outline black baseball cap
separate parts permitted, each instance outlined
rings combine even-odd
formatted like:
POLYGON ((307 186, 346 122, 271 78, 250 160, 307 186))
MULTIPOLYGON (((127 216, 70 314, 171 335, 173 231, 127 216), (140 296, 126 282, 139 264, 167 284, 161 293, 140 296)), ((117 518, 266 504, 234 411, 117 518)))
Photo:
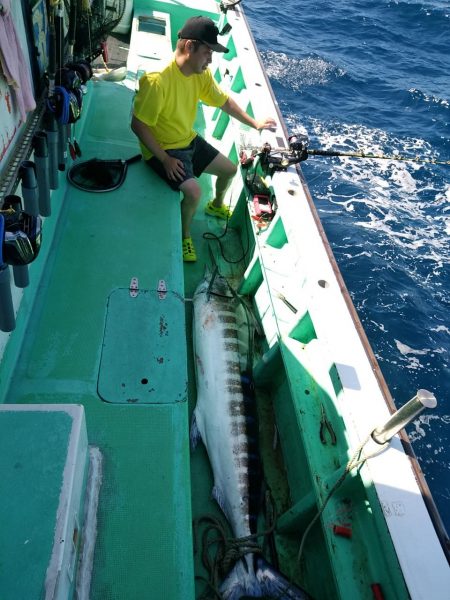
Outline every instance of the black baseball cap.
POLYGON ((188 39, 201 41, 214 51, 219 52, 226 53, 230 50, 217 42, 218 29, 214 22, 209 18, 201 16, 189 18, 178 33, 178 39, 188 39))

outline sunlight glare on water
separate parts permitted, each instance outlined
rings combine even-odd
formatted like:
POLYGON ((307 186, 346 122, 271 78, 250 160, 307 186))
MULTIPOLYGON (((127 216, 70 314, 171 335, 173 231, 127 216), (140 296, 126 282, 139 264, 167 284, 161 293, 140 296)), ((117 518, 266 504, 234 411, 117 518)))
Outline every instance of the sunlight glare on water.
MULTIPOLYGON (((301 166, 342 273, 397 406, 403 405, 421 388, 432 390, 439 402, 437 408, 420 416, 407 431, 447 528, 450 532, 450 239, 450 167, 398 160, 310 157, 301 166)), ((276 7, 268 0, 255 0, 244 7, 289 133, 308 133, 309 147, 349 153, 359 152, 440 161, 450 161, 450 78, 448 64, 450 5, 445 0, 423 1, 382 0, 374 4, 350 0, 344 3, 287 0, 276 7)))

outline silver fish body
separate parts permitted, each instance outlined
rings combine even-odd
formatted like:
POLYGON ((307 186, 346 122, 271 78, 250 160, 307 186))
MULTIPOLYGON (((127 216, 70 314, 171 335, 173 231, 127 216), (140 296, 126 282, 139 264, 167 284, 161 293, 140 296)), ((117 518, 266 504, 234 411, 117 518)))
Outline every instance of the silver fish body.
MULTIPOLYGON (((248 433, 247 410, 241 382, 241 368, 238 333, 236 318, 236 302, 225 279, 218 274, 211 283, 211 275, 207 275, 199 284, 194 295, 194 325, 193 330, 197 391, 197 402, 192 421, 191 444, 194 449, 200 437, 206 448, 213 472, 214 482, 213 495, 224 513, 236 538, 248 537, 252 532, 251 496, 252 492, 252 448, 248 433)), ((220 591, 223 600, 237 600, 242 597, 261 597, 273 594, 280 599, 304 600, 310 597, 278 573, 260 556, 246 554, 242 559, 238 560, 222 584, 220 591)))
POLYGON ((194 356, 197 378, 197 402, 194 415, 194 427, 190 435, 194 444, 199 435, 206 447, 214 476, 214 485, 213 494, 224 513, 236 537, 243 537, 250 534, 248 451, 249 447, 246 429, 246 420, 241 381, 241 374, 238 335, 235 312, 236 300, 232 297, 226 281, 219 275, 215 278, 212 288, 208 293, 209 279, 203 280, 196 290, 194 297, 194 356))

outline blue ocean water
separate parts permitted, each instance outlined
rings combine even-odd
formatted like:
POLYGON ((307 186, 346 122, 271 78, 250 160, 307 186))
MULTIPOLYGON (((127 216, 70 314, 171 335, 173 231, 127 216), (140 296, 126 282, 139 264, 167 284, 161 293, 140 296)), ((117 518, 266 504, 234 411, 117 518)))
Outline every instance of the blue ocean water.
MULTIPOLYGON (((397 406, 404 405, 421 387, 435 392, 439 407, 420 416, 407 430, 444 522, 450 533, 450 220, 450 167, 391 160, 310 157, 301 165, 335 255, 355 305, 397 406)), ((270 0, 252 0, 245 3, 245 11, 289 132, 308 132, 310 148, 324 148, 347 152, 357 151, 450 161, 450 2, 441 0, 345 0, 338 2, 327 0, 287 0, 278 4, 270 0)))

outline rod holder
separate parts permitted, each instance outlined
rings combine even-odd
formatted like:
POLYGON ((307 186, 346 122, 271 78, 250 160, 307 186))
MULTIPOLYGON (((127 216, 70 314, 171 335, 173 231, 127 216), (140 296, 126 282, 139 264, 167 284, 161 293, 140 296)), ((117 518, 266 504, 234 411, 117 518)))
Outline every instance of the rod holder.
MULTIPOLYGON (((26 288, 29 284, 29 278, 28 265, 14 265, 12 267, 14 282, 16 287, 21 288, 26 288)), ((3 208, 5 209, 12 208, 16 211, 20 211, 22 208, 22 200, 20 196, 16 195, 6 195, 3 201, 3 208)))
POLYGON ((13 271, 14 284, 18 288, 24 288, 28 286, 30 281, 29 274, 28 265, 15 265, 12 267, 13 271))
POLYGON ((10 332, 14 330, 16 325, 10 281, 10 267, 4 264, 0 266, 0 330, 6 332, 10 332))
POLYGON ((67 125, 63 123, 58 123, 58 171, 65 171, 67 159, 67 152, 68 140, 67 125))
POLYGON ((34 162, 30 161, 23 161, 21 164, 20 171, 22 183, 22 190, 24 210, 29 214, 35 216, 39 216, 38 195, 38 190, 36 174, 36 166, 34 162))
POLYGON ((10 281, 10 270, 8 265, 3 262, 3 243, 5 231, 5 220, 3 214, 0 213, 0 330, 6 332, 11 332, 15 327, 15 318, 10 281))
POLYGON ((59 185, 58 160, 58 127, 54 115, 47 113, 46 116, 46 120, 45 131, 47 138, 49 161, 49 177, 50 189, 54 190, 58 189, 59 185))
POLYGON ((36 165, 36 173, 38 188, 38 195, 39 213, 43 216, 50 216, 51 212, 50 195, 49 166, 49 157, 48 150, 47 135, 45 131, 37 131, 33 138, 34 154, 34 161, 36 165))
POLYGON ((424 389, 420 389, 414 397, 392 415, 388 421, 382 426, 378 427, 372 432, 371 436, 374 441, 381 445, 391 440, 391 438, 407 425, 418 415, 424 410, 437 407, 437 401, 433 393, 424 389))

